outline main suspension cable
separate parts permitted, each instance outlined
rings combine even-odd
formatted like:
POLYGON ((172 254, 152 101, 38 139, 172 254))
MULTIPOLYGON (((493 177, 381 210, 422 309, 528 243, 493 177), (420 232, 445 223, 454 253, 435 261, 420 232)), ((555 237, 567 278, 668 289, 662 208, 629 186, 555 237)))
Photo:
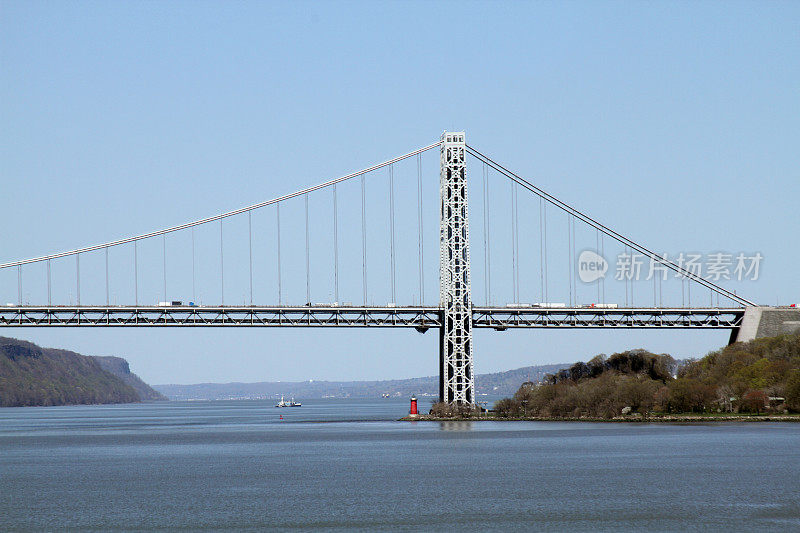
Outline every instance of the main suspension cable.
POLYGON ((199 220, 139 235, 95 245, 58 253, 27 259, 8 262, 0 264, 0 269, 6 268, 79 254, 93 251, 108 247, 112 247, 169 233, 212 222, 275 204, 279 202, 300 196, 358 177, 375 170, 379 169, 440 146, 442 141, 437 142, 383 162, 329 181, 269 200, 199 220))
POLYGON ((597 229, 626 246, 664 265, 668 268, 708 288, 725 296, 729 299, 745 306, 755 306, 755 303, 702 278, 669 260, 665 259, 643 246, 600 223, 582 212, 554 197, 475 149, 467 145, 467 151, 479 160, 487 164, 508 178, 568 213, 576 217, 585 223, 597 229))

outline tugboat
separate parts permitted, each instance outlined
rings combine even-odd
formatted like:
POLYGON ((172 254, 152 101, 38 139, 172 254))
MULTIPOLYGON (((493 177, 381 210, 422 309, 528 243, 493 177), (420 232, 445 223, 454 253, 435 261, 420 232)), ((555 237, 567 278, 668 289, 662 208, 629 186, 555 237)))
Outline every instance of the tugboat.
POLYGON ((296 402, 292 396, 292 399, 288 402, 286 402, 283 395, 282 394, 280 401, 274 406, 277 407, 299 407, 303 405, 299 402, 296 402))

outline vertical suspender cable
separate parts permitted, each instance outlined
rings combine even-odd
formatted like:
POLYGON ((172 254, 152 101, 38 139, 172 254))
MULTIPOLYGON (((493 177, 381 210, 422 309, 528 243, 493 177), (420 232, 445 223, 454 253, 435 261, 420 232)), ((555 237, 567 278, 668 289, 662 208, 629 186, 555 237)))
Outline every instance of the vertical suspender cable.
POLYGON ((569 306, 572 307, 573 303, 573 272, 571 267, 572 265, 572 233, 571 228, 572 220, 569 214, 567 219, 568 225, 568 271, 569 293, 569 306))
POLYGON ((520 291, 521 287, 520 280, 521 261, 519 236, 518 203, 518 186, 515 182, 514 187, 514 206, 515 228, 515 242, 517 259, 516 278, 516 295, 515 293, 516 302, 519 303, 520 299, 520 291))
POLYGON ((576 306, 578 305, 577 300, 578 300, 577 289, 577 276, 576 267, 577 263, 576 246, 576 221, 574 215, 571 215, 572 225, 572 262, 569 267, 572 272, 573 284, 574 300, 573 304, 576 306))
MULTIPOLYGON (((600 249, 600 234, 599 230, 596 230, 596 246, 595 251, 599 253, 600 249)), ((601 300, 601 295, 600 280, 598 280, 597 285, 597 301, 600 302, 601 300)))
POLYGON ((486 255, 487 299, 487 306, 491 305, 491 299, 492 295, 491 286, 491 230, 490 226, 491 222, 490 213, 489 175, 489 167, 484 163, 486 177, 485 182, 486 214, 486 255))
POLYGON ((162 248, 163 270, 163 296, 165 303, 167 300, 167 290, 166 267, 166 234, 162 236, 162 248))
POLYGON ((191 235, 192 255, 192 302, 196 302, 196 283, 195 260, 195 236, 194 227, 192 227, 191 235))
POLYGON ((22 282, 21 265, 18 265, 18 298, 19 306, 23 306, 22 291, 22 282))
POLYGON ((253 270, 252 247, 252 228, 251 211, 248 211, 248 227, 249 249, 249 272, 250 294, 250 306, 254 305, 253 304, 253 270))
POLYGON ((542 206, 543 219, 544 263, 544 301, 549 303, 548 272, 547 249, 547 203, 543 201, 542 206))
POLYGON ((625 276, 624 280, 625 284, 626 296, 626 307, 633 307, 632 302, 632 277, 634 265, 633 261, 633 254, 629 250, 628 246, 625 246, 625 252, 629 257, 630 263, 630 270, 625 276), (631 294, 629 299, 629 290, 631 294))
POLYGON ((363 296, 363 304, 367 306, 367 259, 366 236, 366 210, 365 187, 365 177, 363 173, 361 176, 361 207, 362 229, 362 274, 363 296))
POLYGON ((306 252, 305 250, 306 270, 306 302, 309 306, 311 304, 310 291, 310 258, 309 235, 309 212, 308 195, 307 192, 304 196, 305 210, 305 244, 306 252))
MULTIPOLYGON (((602 302, 604 303, 606 302, 605 295, 605 275, 601 279, 602 302)), ((601 255, 605 260, 604 253, 604 234, 600 233, 600 251, 601 255)))
POLYGON ((220 219, 220 269, 221 305, 224 306, 224 258, 223 235, 223 226, 222 219, 220 219))
POLYGON ((337 195, 336 183, 333 186, 333 210, 334 226, 333 230, 334 240, 334 300, 338 305, 339 299, 339 286, 338 263, 338 218, 337 195))
POLYGON ((418 192, 418 248, 419 278, 420 306, 424 306, 424 269, 423 242, 422 235, 423 237, 423 210, 422 181, 421 155, 419 153, 417 156, 418 192))
POLYGON ((653 274, 653 307, 657 307, 657 276, 655 272, 653 274))
POLYGON ((484 162, 482 169, 482 186, 483 208, 483 229, 484 251, 484 273, 485 305, 489 307, 488 270, 488 244, 487 225, 488 221, 487 206, 487 166, 484 162))
POLYGON ((134 241, 134 268, 135 274, 134 272, 135 284, 135 304, 138 308, 138 241, 134 241))
POLYGON ((391 295, 393 305, 396 301, 395 272, 395 245, 394 216, 394 207, 393 164, 389 164, 389 182, 390 224, 390 258, 391 280, 391 295))
POLYGON ((108 251, 108 247, 105 247, 105 267, 106 289, 106 306, 110 305, 109 282, 109 264, 108 251))
POLYGON ((629 248, 631 255, 631 307, 634 307, 633 298, 633 290, 634 274, 637 274, 636 277, 638 278, 638 271, 637 273, 634 269, 633 254, 633 249, 629 248))
POLYGON ((47 261, 47 278, 48 278, 47 282, 48 292, 47 291, 48 297, 48 306, 52 305, 51 290, 51 263, 49 258, 47 261))
POLYGON ((78 307, 81 303, 80 298, 80 254, 79 252, 76 256, 76 290, 77 294, 76 297, 78 307))
POLYGON ((544 259, 543 236, 543 199, 539 196, 539 218, 540 240, 540 294, 541 302, 546 301, 544 294, 544 259))
POLYGON ((511 217, 511 238, 512 260, 512 302, 516 302, 516 295, 517 291, 516 284, 516 275, 517 261, 516 254, 515 231, 515 203, 514 192, 515 182, 511 181, 511 207, 510 211, 511 217))
MULTIPOLYGON (((625 306, 629 308, 628 299, 628 276, 626 273, 623 277, 625 288, 625 306)), ((623 252, 627 254, 628 248, 626 245, 623 252)), ((631 260, 632 262, 632 257, 631 260)))
POLYGON ((281 274, 281 248, 280 233, 281 235, 280 226, 280 202, 276 203, 277 235, 277 269, 278 291, 278 306, 282 305, 282 297, 281 274))

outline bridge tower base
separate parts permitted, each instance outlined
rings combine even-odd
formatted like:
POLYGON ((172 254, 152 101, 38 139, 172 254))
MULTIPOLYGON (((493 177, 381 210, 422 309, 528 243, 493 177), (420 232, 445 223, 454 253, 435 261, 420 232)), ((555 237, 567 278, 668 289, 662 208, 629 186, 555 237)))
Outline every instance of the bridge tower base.
POLYGON ((757 338, 775 336, 789 333, 800 332, 800 308, 773 308, 764 306, 758 307, 745 307, 745 313, 740 327, 732 330, 729 344, 736 342, 747 342, 757 338))
POLYGON ((472 315, 469 238, 466 171, 466 149, 464 132, 443 132, 441 139, 440 194, 441 202, 440 237, 440 306, 442 310, 442 325, 440 331, 440 401, 452 404, 473 405, 475 401, 472 348, 472 315))

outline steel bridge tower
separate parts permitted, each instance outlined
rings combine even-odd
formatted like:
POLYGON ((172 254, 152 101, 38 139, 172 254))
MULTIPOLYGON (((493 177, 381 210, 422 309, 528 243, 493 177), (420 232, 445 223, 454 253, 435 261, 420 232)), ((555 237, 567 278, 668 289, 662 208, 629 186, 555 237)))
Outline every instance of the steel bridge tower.
POLYGON ((475 403, 475 397, 472 352, 472 313, 466 169, 466 149, 464 132, 443 132, 441 139, 440 196, 441 202, 440 237, 440 305, 442 309, 442 325, 440 329, 440 401, 444 402, 471 405, 475 403))

